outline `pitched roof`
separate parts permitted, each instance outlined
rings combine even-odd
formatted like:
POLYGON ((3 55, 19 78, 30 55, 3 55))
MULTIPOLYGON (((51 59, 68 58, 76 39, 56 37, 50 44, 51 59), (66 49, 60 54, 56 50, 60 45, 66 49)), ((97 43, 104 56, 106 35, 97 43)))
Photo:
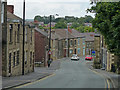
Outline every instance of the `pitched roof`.
POLYGON ((47 37, 49 35, 44 31, 43 31, 40 29, 36 27, 35 30, 39 32, 43 35, 47 37))
POLYGON ((94 41, 94 37, 95 33, 91 32, 92 33, 82 33, 85 35, 86 41, 94 41))
POLYGON ((14 14, 13 14, 8 11, 7 12, 7 19, 10 20, 18 20, 22 21, 22 18, 19 17, 14 14))
POLYGON ((71 34, 75 37, 84 37, 86 36, 82 33, 81 33, 74 29, 70 29, 72 30, 72 33, 71 34))
POLYGON ((74 38, 75 37, 68 32, 67 33, 67 29, 55 29, 55 33, 57 34, 59 39, 74 38))

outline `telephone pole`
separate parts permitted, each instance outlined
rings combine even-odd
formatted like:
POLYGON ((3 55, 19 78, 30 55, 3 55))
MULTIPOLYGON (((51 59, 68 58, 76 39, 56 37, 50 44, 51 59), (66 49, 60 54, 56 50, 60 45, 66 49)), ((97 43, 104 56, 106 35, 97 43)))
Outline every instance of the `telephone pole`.
POLYGON ((24 0, 23 5, 23 55, 22 68, 22 75, 24 75, 24 39, 25 27, 25 0, 24 0))

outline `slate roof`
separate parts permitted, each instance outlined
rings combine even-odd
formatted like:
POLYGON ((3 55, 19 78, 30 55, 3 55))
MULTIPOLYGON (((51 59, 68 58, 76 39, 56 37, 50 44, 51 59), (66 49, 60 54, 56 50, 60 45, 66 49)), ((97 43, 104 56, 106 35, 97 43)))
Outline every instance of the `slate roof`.
POLYGON ((71 39, 69 38, 73 39, 72 38, 85 37, 85 34, 83 33, 81 33, 74 29, 70 29, 72 30, 72 33, 68 32, 68 30, 66 29, 56 29, 52 30, 56 32, 53 34, 52 33, 52 37, 51 35, 52 39, 58 39, 56 38, 60 39, 64 39, 68 38, 71 39))
POLYGON ((89 33, 83 33, 85 36, 86 41, 94 41, 94 37, 95 33, 91 32, 89 33))
POLYGON ((67 29, 55 29, 56 36, 57 34, 59 39, 74 38, 74 36, 69 33, 68 31, 67 33, 67 29))
POLYGON ((41 30, 42 29, 36 28, 34 29, 39 32, 43 35, 47 37, 48 35, 46 32, 41 30))
POLYGON ((71 29, 72 33, 71 34, 75 37, 84 37, 86 36, 82 33, 81 33, 78 31, 74 29, 71 29))
POLYGON ((13 14, 8 11, 7 12, 7 19, 10 20, 18 20, 22 21, 22 18, 19 17, 14 14, 13 14))

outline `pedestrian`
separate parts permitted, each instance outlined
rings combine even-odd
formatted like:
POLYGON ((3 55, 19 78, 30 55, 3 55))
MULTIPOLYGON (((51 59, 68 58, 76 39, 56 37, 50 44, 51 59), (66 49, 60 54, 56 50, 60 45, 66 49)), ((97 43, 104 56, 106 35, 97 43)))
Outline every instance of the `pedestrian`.
POLYGON ((50 67, 51 61, 49 60, 47 61, 48 67, 50 67))

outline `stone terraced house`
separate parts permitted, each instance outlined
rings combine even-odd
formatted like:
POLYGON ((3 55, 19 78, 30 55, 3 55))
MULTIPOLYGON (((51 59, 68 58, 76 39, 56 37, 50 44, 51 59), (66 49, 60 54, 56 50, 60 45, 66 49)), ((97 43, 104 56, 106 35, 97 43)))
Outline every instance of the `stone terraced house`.
POLYGON ((14 14, 7 11, 6 15, 7 17, 6 16, 7 21, 6 24, 3 25, 3 44, 2 51, 3 49, 2 56, 2 75, 5 76, 11 76, 22 75, 22 73, 23 67, 24 69, 24 74, 26 74, 34 71, 34 29, 29 25, 25 25, 25 33, 24 38, 25 36, 24 52, 24 67, 23 66, 22 62, 23 62, 23 33, 22 19, 14 14))

